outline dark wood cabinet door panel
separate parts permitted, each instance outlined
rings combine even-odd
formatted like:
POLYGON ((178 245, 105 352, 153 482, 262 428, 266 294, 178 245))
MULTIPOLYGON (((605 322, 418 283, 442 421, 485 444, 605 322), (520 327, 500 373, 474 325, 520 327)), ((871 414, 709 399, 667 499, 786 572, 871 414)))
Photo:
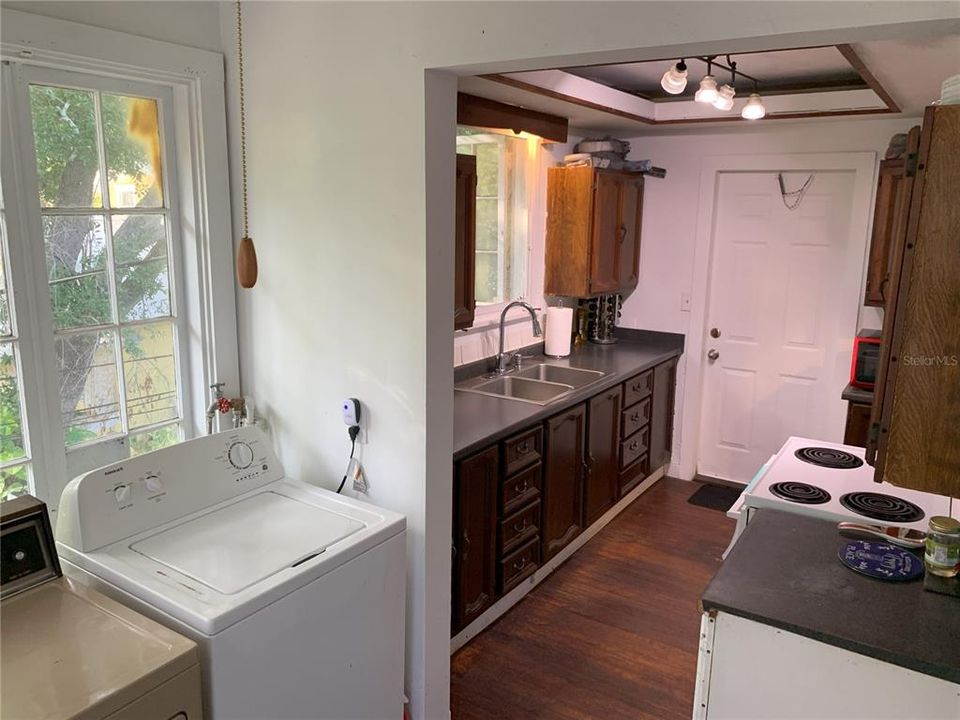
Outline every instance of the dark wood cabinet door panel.
POLYGON ((626 176, 623 184, 621 216, 618 240, 619 244, 618 263, 619 292, 630 291, 637 286, 639 278, 639 266, 641 245, 642 211, 644 184, 644 177, 626 176))
POLYGON ((639 458, 631 465, 620 472, 620 498, 627 494, 649 476, 650 470, 649 455, 644 455, 639 458))
POLYGON ((539 566, 541 553, 539 538, 535 538, 530 541, 503 559, 500 564, 500 573, 501 577, 500 586, 501 593, 507 593, 525 579, 534 573, 539 566))
POLYGON ((620 221, 620 205, 623 177, 617 174, 597 173, 595 177, 594 208, 591 242, 591 261, 590 292, 594 294, 614 292, 619 288, 618 256, 621 237, 626 232, 620 221))
POLYGON ((866 280, 864 304, 872 306, 883 306, 885 301, 885 293, 888 280, 889 264, 895 229, 898 223, 897 217, 905 201, 904 192, 905 160, 883 160, 880 165, 866 280))
POLYGON ((541 460, 543 449, 543 434, 541 426, 521 433, 503 441, 504 455, 504 476, 509 476, 541 460))
POLYGON ((674 358, 655 367, 654 372, 649 444, 649 461, 651 470, 655 470, 670 461, 672 447, 674 406, 677 360, 674 358))
POLYGON ((844 444, 860 447, 866 447, 870 424, 871 406, 858 403, 848 403, 848 408, 846 420, 844 439, 844 444))
POLYGON ((653 388, 653 377, 654 371, 651 369, 638 375, 624 383, 624 399, 623 403, 624 407, 630 407, 644 398, 651 395, 653 388))
POLYGON ((454 602, 452 622, 455 633, 467 625, 491 605, 496 595, 497 546, 497 506, 499 453, 494 447, 457 463, 454 501, 454 602))
POLYGON ((454 311, 455 329, 464 329, 472 326, 475 312, 475 257, 476 195, 477 173, 475 156, 456 154, 456 202, 455 247, 455 286, 454 311))
POLYGON ((539 497, 540 493, 542 470, 542 464, 537 464, 503 480, 501 494, 501 509, 504 516, 508 515, 525 506, 539 497))
POLYGON ((585 461, 586 406, 581 404, 547 420, 546 429, 542 499, 542 515, 541 530, 544 562, 550 559, 580 533, 583 527, 583 481, 585 461))
POLYGON ((625 439, 650 422, 652 399, 648 397, 633 405, 625 409, 622 414, 621 429, 621 434, 625 439))
POLYGON ((508 553, 513 549, 539 534, 539 526, 541 510, 539 501, 514 513, 500 522, 500 549, 502 555, 508 553))
POLYGON ((618 496, 618 450, 619 428, 622 396, 620 387, 616 386, 592 398, 588 403, 588 418, 587 463, 584 490, 585 524, 589 525, 615 504, 618 496))

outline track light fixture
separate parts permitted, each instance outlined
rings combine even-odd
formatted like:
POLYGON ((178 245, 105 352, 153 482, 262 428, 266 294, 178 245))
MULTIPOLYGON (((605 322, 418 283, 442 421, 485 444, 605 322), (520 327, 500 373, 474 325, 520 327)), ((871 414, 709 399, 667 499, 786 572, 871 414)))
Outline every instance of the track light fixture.
POLYGON ((687 83, 687 68, 684 59, 680 59, 677 63, 671 66, 663 75, 661 79, 661 86, 667 93, 675 95, 682 93, 686 87, 687 83))
POLYGON ((727 61, 731 76, 730 83, 722 85, 718 91, 718 96, 713 103, 714 107, 722 111, 728 111, 732 109, 733 105, 733 99, 735 95, 736 67, 736 62, 731 60, 727 55, 727 61))
POLYGON ((713 58, 707 58, 707 74, 702 77, 699 84, 699 88, 696 93, 694 98, 696 102, 711 104, 715 102, 719 96, 716 80, 711 73, 713 58))
POLYGON ((741 111, 741 117, 748 120, 755 120, 763 118, 766 114, 766 110, 764 106, 760 95, 758 92, 758 83, 754 78, 754 92, 750 95, 746 104, 741 111))

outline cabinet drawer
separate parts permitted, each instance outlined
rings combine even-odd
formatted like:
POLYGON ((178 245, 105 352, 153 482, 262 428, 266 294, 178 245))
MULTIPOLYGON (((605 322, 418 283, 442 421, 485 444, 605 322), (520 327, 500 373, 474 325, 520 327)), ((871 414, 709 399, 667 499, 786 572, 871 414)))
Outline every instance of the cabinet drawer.
POLYGON ((650 421, 652 398, 648 396, 633 406, 625 409, 622 414, 621 427, 621 436, 626 439, 650 421))
POLYGON ((542 455, 542 427, 536 427, 503 441, 504 475, 508 476, 539 461, 542 455))
POLYGON ((503 520, 500 524, 500 554, 508 553, 514 548, 528 540, 539 535, 540 509, 540 502, 536 501, 528 507, 520 510, 503 520))
POLYGON ((642 429, 622 442, 620 456, 620 469, 626 468, 640 457, 648 452, 650 432, 649 425, 642 429))
POLYGON ((633 489, 641 482, 647 478, 649 474, 649 455, 643 455, 631 465, 622 471, 621 471, 619 479, 620 490, 619 495, 621 498, 633 489))
POLYGON ((542 463, 537 464, 513 476, 506 479, 502 482, 501 502, 500 509, 503 517, 518 510, 539 497, 542 477, 542 463))
POLYGON ((524 579, 530 576, 538 568, 540 557, 540 546, 539 537, 536 537, 503 559, 500 564, 501 576, 501 593, 505 593, 512 589, 524 579))
POLYGON ((651 395, 653 386, 653 370, 651 369, 631 379, 624 383, 624 399, 623 403, 624 407, 629 407, 635 403, 651 395))

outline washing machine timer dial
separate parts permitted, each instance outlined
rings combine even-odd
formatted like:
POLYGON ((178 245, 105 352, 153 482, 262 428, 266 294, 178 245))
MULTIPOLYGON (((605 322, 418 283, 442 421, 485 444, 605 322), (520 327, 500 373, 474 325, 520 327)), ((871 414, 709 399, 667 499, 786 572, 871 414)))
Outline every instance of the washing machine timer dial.
POLYGON ((236 441, 228 448, 228 460, 233 467, 240 470, 248 468, 253 463, 254 457, 254 451, 248 443, 241 441, 236 441))

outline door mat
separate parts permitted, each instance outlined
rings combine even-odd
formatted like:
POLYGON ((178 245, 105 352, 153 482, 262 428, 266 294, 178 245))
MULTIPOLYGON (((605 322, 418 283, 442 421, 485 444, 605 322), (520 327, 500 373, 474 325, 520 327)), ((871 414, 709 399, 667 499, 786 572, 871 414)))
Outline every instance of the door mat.
POLYGON ((698 488, 688 499, 688 503, 724 512, 728 511, 740 495, 743 489, 721 485, 705 484, 698 488))

